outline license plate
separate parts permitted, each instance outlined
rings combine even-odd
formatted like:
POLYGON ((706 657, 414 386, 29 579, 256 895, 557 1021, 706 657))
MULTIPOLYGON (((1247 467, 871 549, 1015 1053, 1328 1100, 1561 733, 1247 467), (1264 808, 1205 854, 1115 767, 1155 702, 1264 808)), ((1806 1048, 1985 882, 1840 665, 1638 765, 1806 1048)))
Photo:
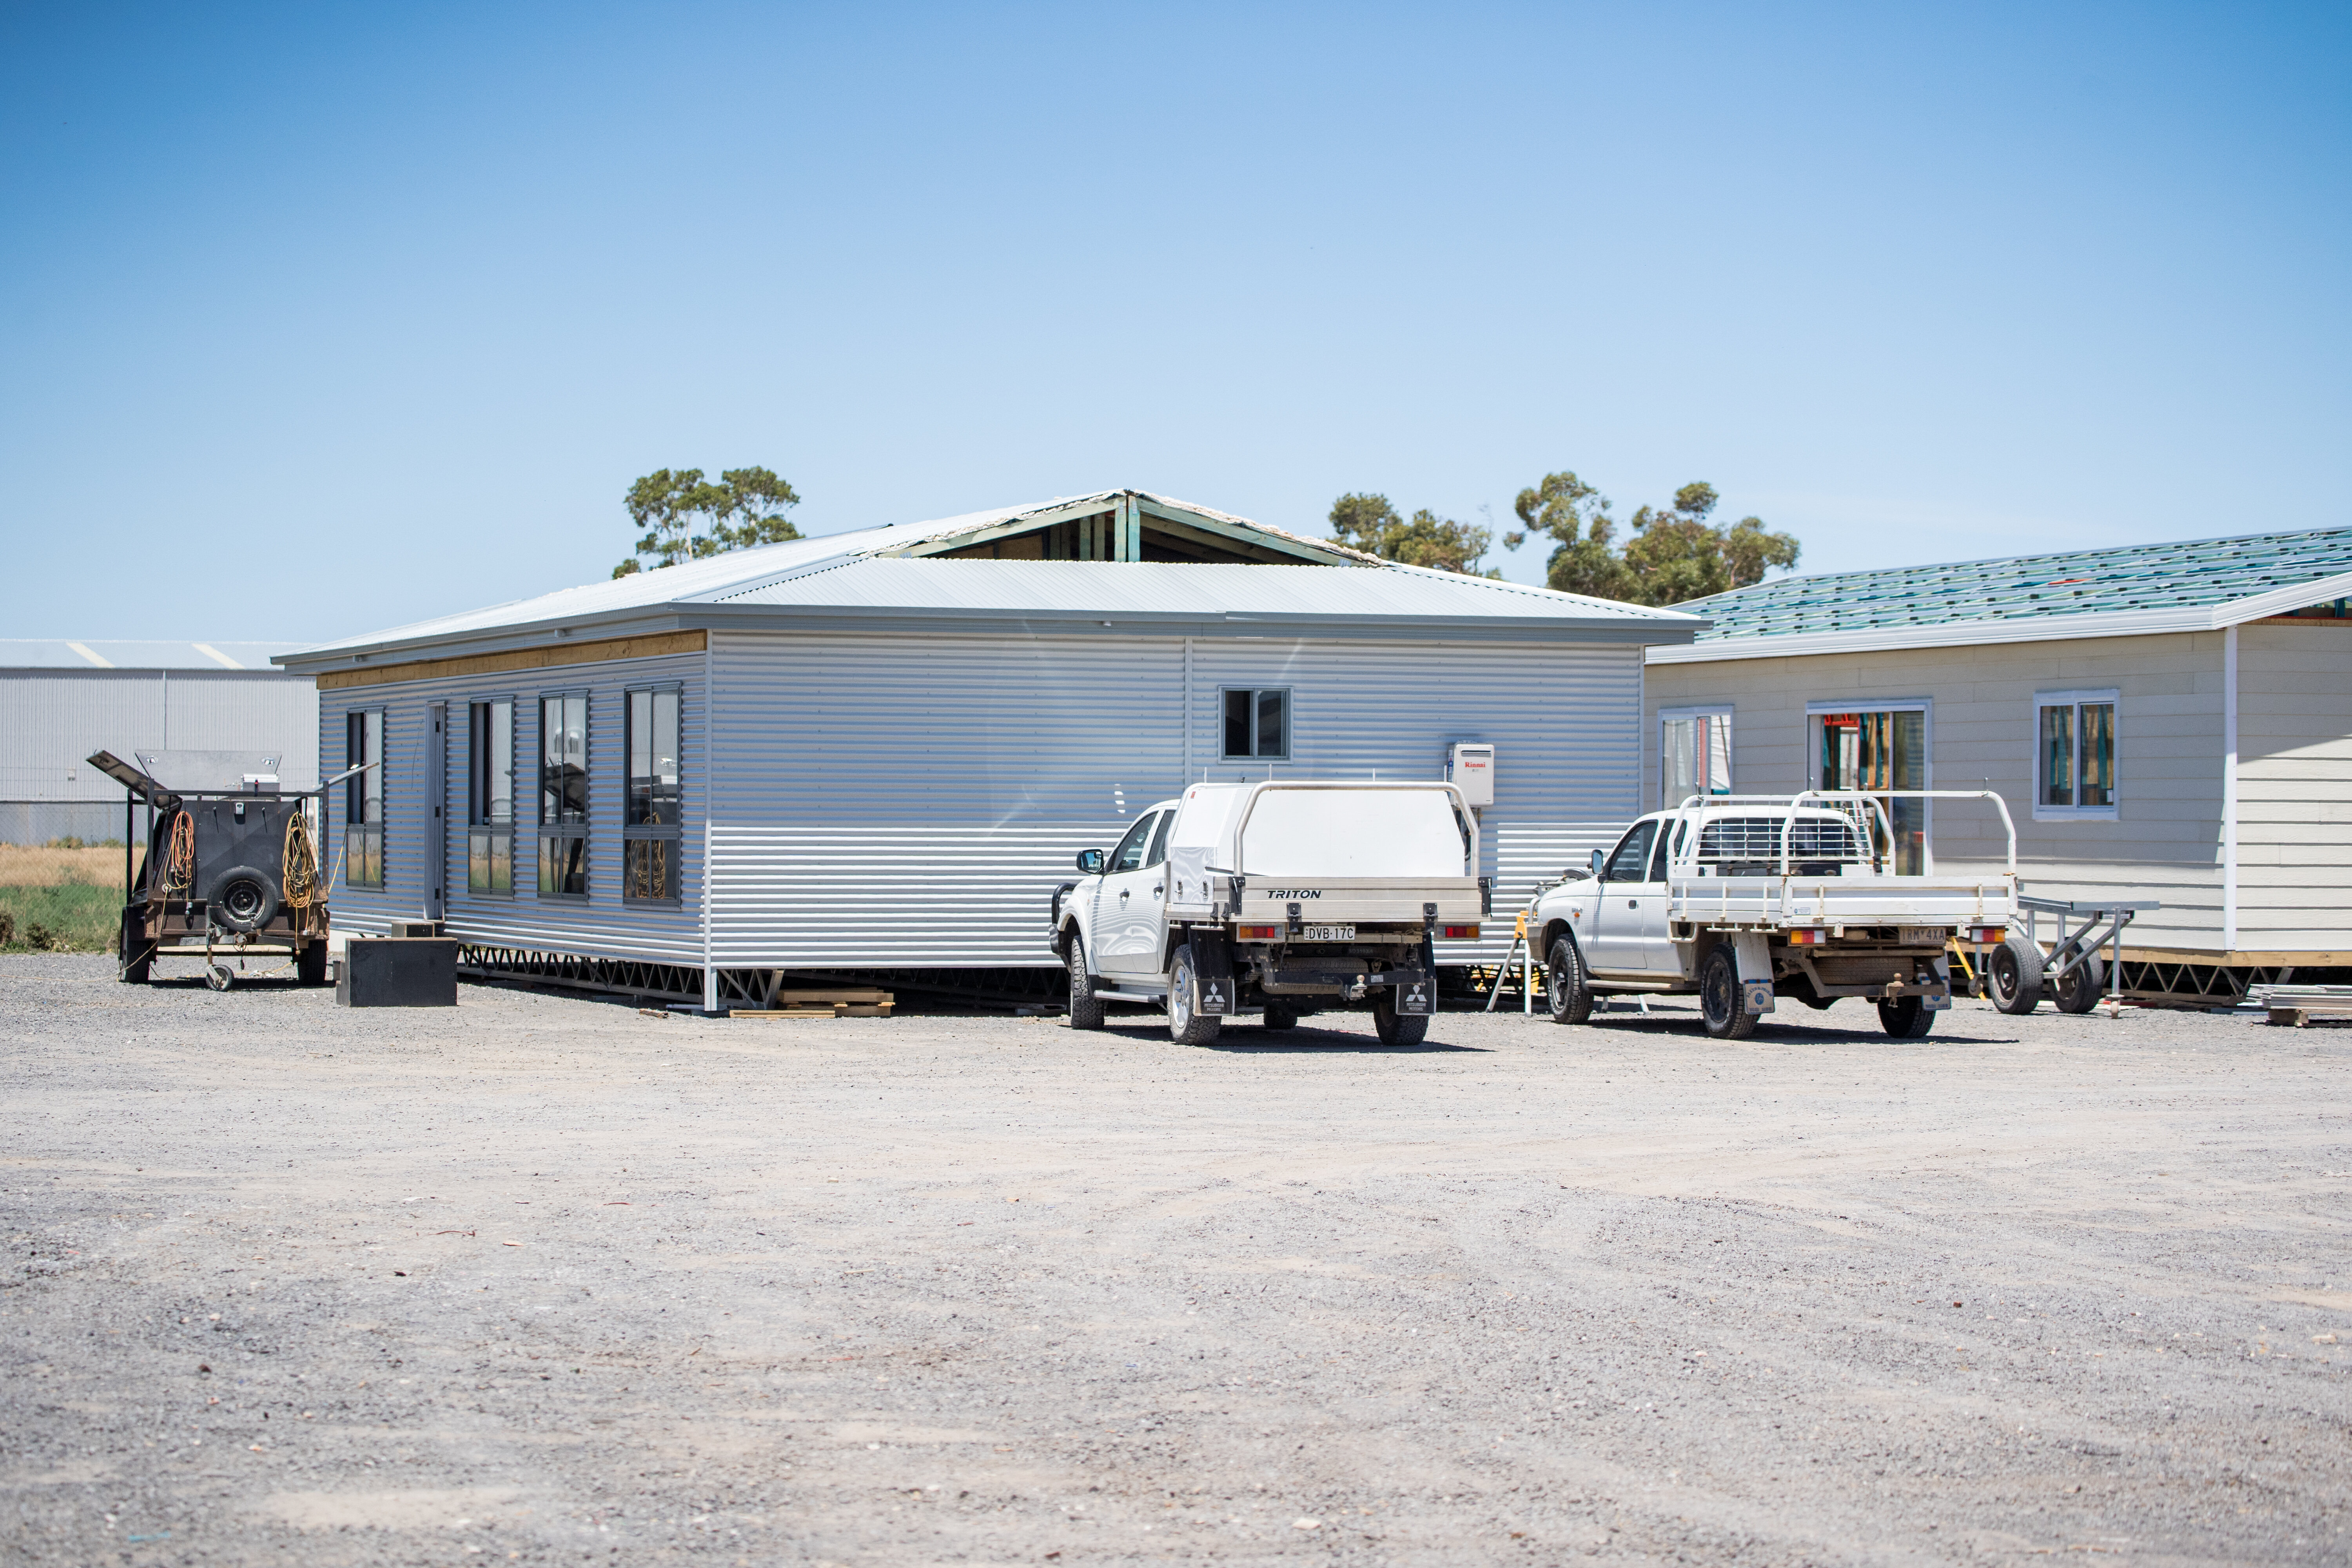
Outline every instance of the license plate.
POLYGON ((1353 942, 1356 937, 1356 927, 1352 925, 1307 925, 1303 928, 1303 940, 1310 942, 1353 942))

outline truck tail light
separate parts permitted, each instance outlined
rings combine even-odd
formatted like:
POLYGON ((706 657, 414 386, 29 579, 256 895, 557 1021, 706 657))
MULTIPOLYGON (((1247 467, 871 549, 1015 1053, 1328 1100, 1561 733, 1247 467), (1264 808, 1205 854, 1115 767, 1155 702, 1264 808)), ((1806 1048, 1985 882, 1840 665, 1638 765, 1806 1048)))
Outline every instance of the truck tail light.
POLYGON ((1281 936, 1282 928, 1276 925, 1238 925, 1235 929, 1236 941, 1276 941, 1281 936))
POLYGON ((1795 929, 1788 932, 1788 940, 1791 945, 1807 945, 1819 944, 1825 940, 1825 932, 1819 929, 1795 929))
POLYGON ((1481 926, 1475 924, 1455 924, 1444 926, 1441 930, 1441 935, 1447 939, 1475 940, 1481 936, 1481 926))
POLYGON ((1969 929, 1969 936, 1973 942, 1984 945, 1995 945, 2003 942, 2006 935, 2005 928, 2000 926, 1980 926, 1969 929))

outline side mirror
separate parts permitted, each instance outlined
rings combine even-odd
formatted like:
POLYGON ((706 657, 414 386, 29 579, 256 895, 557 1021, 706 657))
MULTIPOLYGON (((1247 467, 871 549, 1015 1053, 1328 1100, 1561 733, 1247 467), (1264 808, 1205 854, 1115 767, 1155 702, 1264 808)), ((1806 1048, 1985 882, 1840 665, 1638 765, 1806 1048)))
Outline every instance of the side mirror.
POLYGON ((1597 848, 1591 851, 1590 858, 1590 874, 1595 880, 1601 878, 1605 863, 1605 852, 1597 848))
POLYGON ((1101 873, 1105 861, 1105 852, 1097 847, 1080 851, 1076 858, 1076 868, 1084 875, 1097 875, 1101 873))

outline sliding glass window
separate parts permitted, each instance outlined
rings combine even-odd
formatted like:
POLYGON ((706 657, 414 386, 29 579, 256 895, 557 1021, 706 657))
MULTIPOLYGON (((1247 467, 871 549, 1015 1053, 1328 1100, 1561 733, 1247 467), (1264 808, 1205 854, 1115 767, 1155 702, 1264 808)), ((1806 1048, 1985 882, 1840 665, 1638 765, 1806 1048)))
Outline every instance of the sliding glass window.
POLYGON ((467 825, 468 889, 475 894, 510 895, 513 889, 513 700, 506 699, 471 703, 469 716, 467 825))
POLYGON ((539 818, 538 892, 541 898, 586 898, 588 891, 588 836, 589 768, 588 696, 583 692, 543 696, 541 701, 541 781, 539 818))
POLYGON ((675 688, 627 691, 624 900, 675 904, 679 899, 680 778, 680 692, 675 688))
POLYGON ((383 709, 349 711, 346 721, 346 769, 373 764, 345 781, 345 844, 343 880, 349 888, 380 889, 383 886, 383 773, 384 716, 383 709))

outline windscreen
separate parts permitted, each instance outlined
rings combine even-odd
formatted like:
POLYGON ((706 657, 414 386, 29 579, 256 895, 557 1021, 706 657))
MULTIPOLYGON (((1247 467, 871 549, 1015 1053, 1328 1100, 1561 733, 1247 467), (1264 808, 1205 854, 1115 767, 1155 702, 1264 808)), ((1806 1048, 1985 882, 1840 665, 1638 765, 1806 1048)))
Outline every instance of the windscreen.
POLYGON ((1260 794, 1243 828, 1240 870, 1257 877, 1460 877, 1469 873, 1463 835, 1450 792, 1439 789, 1328 789, 1267 790, 1260 794))

